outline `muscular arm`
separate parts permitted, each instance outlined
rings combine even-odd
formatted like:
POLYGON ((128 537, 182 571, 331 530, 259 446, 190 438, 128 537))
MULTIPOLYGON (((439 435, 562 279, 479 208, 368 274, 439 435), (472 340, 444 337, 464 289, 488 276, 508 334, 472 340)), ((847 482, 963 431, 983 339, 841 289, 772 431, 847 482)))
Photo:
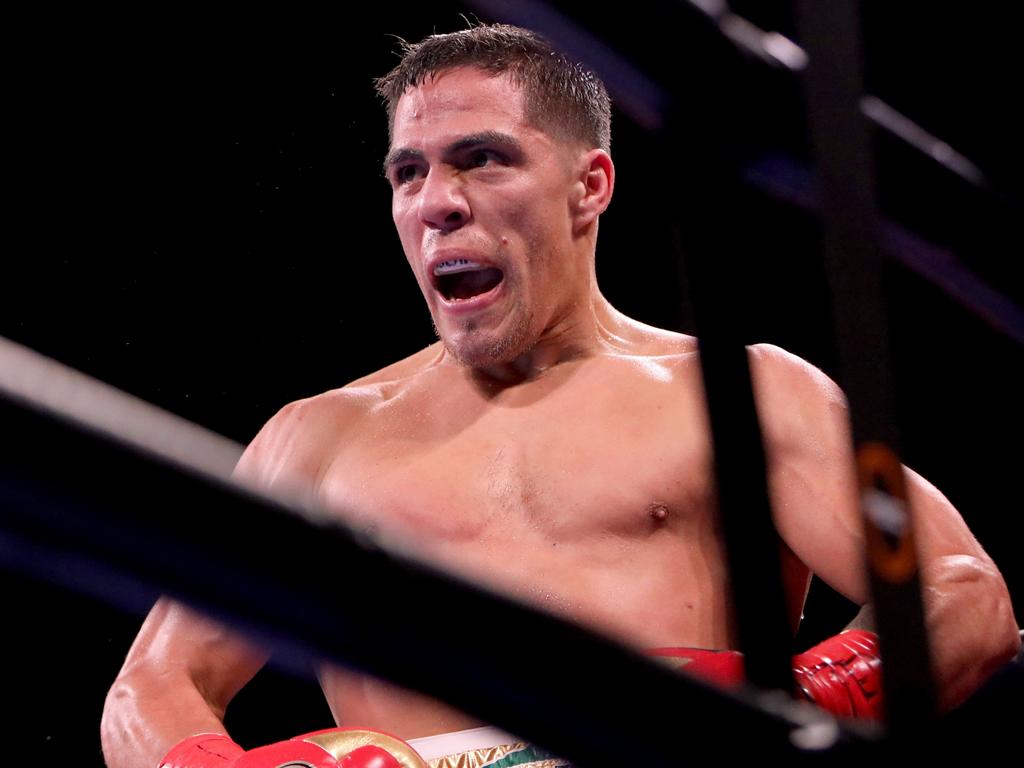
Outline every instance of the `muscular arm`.
MULTIPOLYGON (((864 564, 863 539, 846 403, 839 389, 820 371, 775 347, 757 346, 750 351, 759 412, 768 452, 770 483, 777 528, 785 543, 812 571, 845 596, 863 606, 868 601, 868 585, 864 564)), ((941 707, 947 710, 961 702, 994 670, 1012 658, 1019 643, 1008 593, 999 571, 966 526, 960 515, 937 489, 908 468, 906 474, 919 554, 924 602, 941 707)))
POLYGON ((222 626, 165 597, 154 606, 129 652, 125 664, 108 694, 104 709, 101 732, 104 755, 109 768, 155 767, 173 745, 191 735, 203 732, 225 732, 222 720, 228 703, 265 662, 267 655, 222 626))
MULTIPOLYGON (((230 701, 266 661, 267 654, 227 628, 165 597, 155 605, 142 627, 106 700, 101 727, 104 754, 109 768, 155 767, 173 745, 196 732, 224 732, 223 715, 230 701)), ((310 415, 308 403, 296 403, 281 409, 248 447, 235 472, 235 477, 257 488, 270 489, 295 496, 308 496, 320 471, 324 441, 329 439, 332 423, 320 413, 310 415)))

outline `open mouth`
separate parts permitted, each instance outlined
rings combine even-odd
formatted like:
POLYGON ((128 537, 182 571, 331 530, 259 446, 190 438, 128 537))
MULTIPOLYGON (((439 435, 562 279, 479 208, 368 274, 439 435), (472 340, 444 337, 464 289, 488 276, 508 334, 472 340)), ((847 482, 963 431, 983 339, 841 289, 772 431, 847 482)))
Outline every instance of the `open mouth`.
POLYGON ((496 287, 503 279, 503 272, 498 268, 490 267, 468 259, 452 259, 438 264, 433 271, 434 284, 439 293, 449 301, 460 301, 470 299, 490 291, 496 287))

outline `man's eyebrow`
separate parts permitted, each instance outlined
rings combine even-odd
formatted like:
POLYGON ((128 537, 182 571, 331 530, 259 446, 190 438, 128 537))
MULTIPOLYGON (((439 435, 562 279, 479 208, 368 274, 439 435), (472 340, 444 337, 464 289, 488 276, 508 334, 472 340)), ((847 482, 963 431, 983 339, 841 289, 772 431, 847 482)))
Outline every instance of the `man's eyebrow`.
MULTIPOLYGON (((445 147, 442 156, 447 157, 483 145, 497 146, 515 154, 522 154, 522 143, 510 134, 492 130, 475 133, 460 138, 445 147)), ((421 151, 409 148, 401 148, 389 152, 383 163, 383 172, 386 177, 391 167, 406 161, 424 159, 421 151)))
POLYGON ((453 154, 482 145, 496 145, 517 153, 522 153, 522 146, 518 139, 509 134, 491 130, 468 135, 457 140, 445 148, 445 155, 453 154))
POLYGON ((383 173, 386 178, 390 168, 400 163, 412 160, 419 160, 423 158, 423 153, 417 150, 405 148, 390 151, 385 158, 383 164, 383 173))

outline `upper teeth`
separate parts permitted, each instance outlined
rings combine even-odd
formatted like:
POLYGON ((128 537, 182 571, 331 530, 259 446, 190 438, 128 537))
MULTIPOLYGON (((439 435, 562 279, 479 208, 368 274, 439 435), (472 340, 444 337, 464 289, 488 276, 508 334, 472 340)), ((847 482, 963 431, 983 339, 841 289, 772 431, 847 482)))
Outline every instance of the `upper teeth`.
POLYGON ((459 259, 447 260, 436 265, 433 271, 435 275, 444 274, 480 268, 483 266, 479 263, 468 259, 459 259))

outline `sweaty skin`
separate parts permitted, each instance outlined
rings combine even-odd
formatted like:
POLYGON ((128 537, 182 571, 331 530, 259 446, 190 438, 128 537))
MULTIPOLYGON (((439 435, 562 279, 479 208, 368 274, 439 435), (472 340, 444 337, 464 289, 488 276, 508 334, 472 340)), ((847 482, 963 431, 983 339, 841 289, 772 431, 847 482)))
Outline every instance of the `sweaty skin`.
MULTIPOLYGON (((318 500, 347 499, 365 514, 361 523, 464 575, 567 619, 577 621, 640 648, 674 644, 719 648, 731 645, 724 572, 708 483, 709 447, 693 352, 637 356, 611 352, 561 363, 515 388, 481 388, 436 347, 402 365, 411 375, 395 379, 378 377, 336 397, 343 402, 307 403, 310 412, 339 413, 353 404, 376 415, 351 428, 343 449, 329 448, 332 459, 314 492, 318 500), (606 435, 617 435, 615 450, 608 450, 606 435)), ((323 676, 337 718, 350 722, 379 718, 379 724, 409 721, 419 735, 471 726, 474 722, 432 705, 409 706, 411 700, 391 688, 332 670, 323 676)), ((438 626, 474 632, 470 617, 447 617, 440 612, 438 626)), ((796 582, 806 577, 806 570, 793 561, 796 582)))
MULTIPOLYGON (((554 140, 525 119, 519 91, 507 78, 465 68, 449 70, 406 93, 398 105, 387 169, 393 190, 392 212, 407 258, 425 296, 441 342, 348 386, 286 407, 267 424, 243 456, 237 475, 255 486, 297 495, 338 514, 343 520, 496 589, 640 649, 663 646, 734 647, 723 559, 714 511, 709 433, 694 339, 632 321, 611 307, 598 290, 594 267, 598 217, 610 203, 615 172, 607 152, 554 140), (458 258, 501 271, 502 281, 482 296, 456 301, 437 288, 433 267, 458 258)), ((815 368, 777 348, 759 345, 749 352, 766 446, 771 494, 781 550, 792 625, 797 625, 811 570, 860 605, 867 601, 845 400, 834 384, 815 368)), ((177 741, 198 731, 222 731, 223 709, 266 659, 262 650, 166 599, 149 616, 106 703, 103 749, 111 766, 154 764, 177 741)), ((1017 640, 1008 597, 999 573, 946 499, 917 475, 909 473, 936 664, 944 706, 954 705, 1016 651, 1017 640)), ((410 739, 470 727, 479 722, 434 700, 329 666, 320 674, 325 694, 339 724, 378 728, 410 739)), ((473 632, 472 617, 450 616, 438 605, 436 631, 473 632)))

